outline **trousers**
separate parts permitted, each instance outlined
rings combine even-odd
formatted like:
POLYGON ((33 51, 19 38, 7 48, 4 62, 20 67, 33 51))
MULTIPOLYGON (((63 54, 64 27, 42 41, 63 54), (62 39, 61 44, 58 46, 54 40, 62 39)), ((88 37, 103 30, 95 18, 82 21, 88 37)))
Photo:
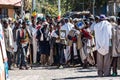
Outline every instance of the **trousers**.
POLYGON ((97 56, 97 62, 98 76, 102 77, 100 76, 109 76, 110 74, 110 67, 111 63, 110 54, 109 53, 105 55, 101 55, 98 51, 97 56))

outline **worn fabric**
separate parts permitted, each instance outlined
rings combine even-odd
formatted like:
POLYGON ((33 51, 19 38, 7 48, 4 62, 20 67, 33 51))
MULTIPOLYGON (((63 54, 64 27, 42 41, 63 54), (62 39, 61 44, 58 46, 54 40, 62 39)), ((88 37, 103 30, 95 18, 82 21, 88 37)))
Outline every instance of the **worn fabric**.
POLYGON ((113 33, 112 38, 112 57, 116 57, 120 56, 120 52, 119 54, 116 50, 117 47, 116 47, 119 43, 120 45, 120 42, 117 41, 117 39, 120 39, 120 29, 116 28, 119 27, 120 27, 120 26, 119 26, 112 28, 112 35, 113 33))
POLYGON ((112 36, 112 26, 109 22, 105 20, 106 21, 102 21, 96 24, 94 28, 95 34, 96 48, 100 54, 104 55, 108 54, 109 50, 109 48, 110 40, 112 36))
POLYGON ((3 44, 1 46, 1 50, 3 54, 3 59, 5 63, 7 60, 7 56, 5 44, 4 32, 2 31, 4 31, 0 22, 0 44, 3 44))
POLYGON ((4 28, 4 30, 3 28, 4 32, 5 44, 6 50, 10 52, 12 52, 13 44, 13 35, 12 30, 8 25, 8 28, 4 28))
POLYGON ((105 55, 102 55, 102 54, 98 52, 97 55, 97 66, 98 72, 98 76, 109 76, 110 74, 110 69, 111 61, 110 54, 109 53, 105 55))
POLYGON ((37 30, 36 29, 32 27, 32 33, 31 31, 32 35, 32 39, 33 51, 33 62, 36 63, 37 50, 37 43, 36 36, 37 30))
POLYGON ((66 24, 62 26, 60 30, 66 30, 66 36, 67 38, 69 31, 75 26, 69 22, 67 23, 66 24))

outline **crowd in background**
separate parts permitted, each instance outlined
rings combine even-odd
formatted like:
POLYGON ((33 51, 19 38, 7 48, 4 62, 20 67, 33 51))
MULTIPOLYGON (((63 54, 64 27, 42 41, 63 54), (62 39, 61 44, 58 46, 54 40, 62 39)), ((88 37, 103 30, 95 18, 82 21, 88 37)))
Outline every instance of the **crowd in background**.
POLYGON ((13 22, 10 18, 2 19, 1 22, 4 34, 5 45, 8 59, 8 68, 11 70, 12 66, 16 67, 20 69, 29 69, 30 66, 35 63, 38 64, 43 67, 50 66, 56 66, 59 68, 69 67, 74 66, 80 66, 84 68, 87 68, 91 66, 97 66, 98 72, 98 76, 110 76, 111 74, 110 72, 112 67, 113 74, 112 72, 113 77, 117 75, 117 62, 120 51, 120 23, 120 19, 119 17, 117 18, 113 16, 107 17, 105 15, 102 15, 98 16, 92 16, 86 19, 80 19, 64 18, 60 20, 54 19, 49 16, 36 18, 32 17, 31 18, 30 20, 26 18, 24 19, 18 19, 14 21, 13 22))

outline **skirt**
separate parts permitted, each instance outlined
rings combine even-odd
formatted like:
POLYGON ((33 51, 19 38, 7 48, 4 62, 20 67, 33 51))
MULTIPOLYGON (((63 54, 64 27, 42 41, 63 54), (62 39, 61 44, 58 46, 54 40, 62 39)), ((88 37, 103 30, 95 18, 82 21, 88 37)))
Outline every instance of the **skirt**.
POLYGON ((48 41, 41 41, 39 44, 39 48, 40 54, 50 55, 50 45, 48 41))

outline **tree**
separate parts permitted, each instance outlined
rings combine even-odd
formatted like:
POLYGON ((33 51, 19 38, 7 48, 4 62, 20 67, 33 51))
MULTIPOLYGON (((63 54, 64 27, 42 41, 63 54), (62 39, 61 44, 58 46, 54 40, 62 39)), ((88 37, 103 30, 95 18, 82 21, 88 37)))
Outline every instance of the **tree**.
POLYGON ((32 7, 32 0, 24 0, 24 10, 27 11, 31 11, 32 7))
MULTIPOLYGON (((62 15, 69 11, 81 11, 85 10, 86 11, 87 10, 92 11, 93 5, 93 0, 61 0, 61 10, 62 14, 61 12, 62 15)), ((38 12, 42 12, 46 14, 49 14, 54 17, 58 15, 58 0, 39 0, 35 1, 37 2, 37 8, 38 12)), ((106 5, 108 0, 94 0, 97 2, 95 4, 96 12, 100 13, 100 10, 102 6, 106 5)))

